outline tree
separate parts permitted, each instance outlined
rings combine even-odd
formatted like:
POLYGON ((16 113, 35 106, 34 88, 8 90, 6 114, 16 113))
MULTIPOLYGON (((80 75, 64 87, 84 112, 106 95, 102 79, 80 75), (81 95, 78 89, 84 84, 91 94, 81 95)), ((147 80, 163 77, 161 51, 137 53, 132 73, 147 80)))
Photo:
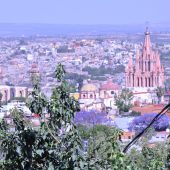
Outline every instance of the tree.
POLYGON ((38 83, 34 81, 34 90, 29 98, 28 105, 32 113, 38 114, 40 118, 41 126, 38 130, 31 127, 25 124, 25 120, 22 118, 19 119, 15 116, 13 117, 15 132, 11 132, 3 130, 3 134, 1 145, 4 155, 4 156, 1 168, 10 170, 17 169, 23 170, 28 169, 74 169, 78 168, 83 169, 83 165, 80 151, 81 145, 81 141, 78 134, 75 126, 73 122, 74 113, 79 111, 79 103, 69 96, 68 86, 64 79, 65 72, 63 67, 60 63, 56 70, 56 77, 60 85, 55 88, 52 95, 50 101, 47 101, 46 97, 41 91, 40 87, 38 83), (50 116, 49 119, 44 118, 47 112, 50 116))
POLYGON ((158 103, 162 102, 161 101, 161 98, 164 94, 164 89, 161 87, 157 87, 156 92, 156 94, 158 98, 158 103))
MULTIPOLYGON (((112 148, 106 159, 102 159, 99 157, 95 157, 93 153, 91 155, 83 153, 82 142, 81 138, 74 123, 74 117, 75 113, 80 111, 79 103, 72 97, 70 97, 69 86, 64 78, 65 74, 64 68, 60 63, 55 71, 55 75, 58 81, 59 85, 54 88, 52 95, 50 100, 48 101, 46 97, 42 92, 38 80, 40 79, 34 79, 37 81, 33 81, 33 90, 30 97, 28 98, 28 102, 27 104, 32 113, 36 113, 39 117, 41 126, 38 129, 33 127, 25 122, 26 121, 24 117, 18 110, 14 110, 13 114, 11 116, 13 120, 15 131, 11 131, 3 119, 0 123, 0 139, 1 141, 0 146, 1 152, 3 156, 0 164, 0 168, 6 170, 29 170, 36 169, 42 170, 51 169, 49 170, 60 169, 58 170, 67 169, 73 170, 82 169, 105 169, 106 166, 117 167, 119 168, 123 166, 119 161, 119 156, 122 160, 123 155, 118 147, 118 137, 120 134, 119 130, 115 129, 113 137, 109 139, 112 145, 112 148), (48 118, 46 118, 46 114, 48 114, 48 118)), ((100 147, 96 145, 95 149, 96 153, 100 147)), ((101 142, 100 146, 103 144, 101 142)))
MULTIPOLYGON (((129 130, 132 131, 139 132, 143 130, 151 121, 156 115, 157 114, 153 113, 151 114, 145 114, 141 116, 134 118, 130 125, 129 126, 129 130)), ((169 117, 167 115, 163 115, 162 117, 161 115, 161 118, 154 122, 156 123, 153 124, 153 128, 157 131, 163 131, 167 129, 169 125, 169 117)))
POLYGON ((75 120, 74 118, 76 124, 80 124, 88 126, 93 126, 97 124, 101 124, 106 123, 107 120, 108 122, 107 115, 105 112, 101 112, 96 110, 92 110, 88 111, 81 110, 81 111, 76 113, 75 118, 75 120))
MULTIPOLYGON (((24 114, 19 110, 14 109, 11 114, 15 131, 12 131, 4 118, 0 123, 0 148, 2 156, 0 164, 0 169, 7 170, 14 170, 12 169, 21 170, 55 170, 53 169, 61 170, 65 169, 74 170, 88 170, 103 169, 123 170, 132 169, 131 161, 126 155, 121 152, 120 142, 119 140, 121 133, 119 129, 98 125, 97 125, 90 130, 90 134, 93 133, 96 138, 96 145, 89 145, 89 153, 84 153, 82 145, 82 140, 74 121, 75 113, 80 111, 79 103, 72 97, 70 97, 69 86, 64 78, 65 72, 64 68, 60 63, 55 72, 59 85, 54 88, 51 98, 48 101, 46 97, 42 92, 38 82, 34 84, 33 91, 28 100, 28 105, 31 112, 39 115, 41 126, 37 128, 32 127, 25 119, 24 114)), ((163 166, 159 156, 158 160, 155 155, 154 160, 163 166)), ((148 164, 153 170, 154 164, 148 164)))
POLYGON ((128 89, 122 89, 122 92, 120 94, 116 95, 115 96, 115 103, 116 105, 119 109, 119 111, 128 112, 132 106, 132 102, 131 104, 133 97, 133 93, 128 89))
POLYGON ((146 145, 142 148, 141 152, 138 151, 134 149, 133 148, 127 156, 127 159, 129 159, 131 165, 131 169, 140 170, 147 170, 145 169, 154 170, 168 170, 166 163, 167 160, 166 160, 168 152, 167 148, 167 144, 165 143, 161 144, 157 144, 157 145, 153 147, 149 147, 146 145))

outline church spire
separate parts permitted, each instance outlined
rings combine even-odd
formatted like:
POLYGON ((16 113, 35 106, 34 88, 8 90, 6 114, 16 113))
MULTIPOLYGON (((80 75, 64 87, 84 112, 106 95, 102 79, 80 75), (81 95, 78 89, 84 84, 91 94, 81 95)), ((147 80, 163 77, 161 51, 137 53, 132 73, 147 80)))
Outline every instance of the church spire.
POLYGON ((136 60, 134 64, 133 61, 131 54, 129 57, 129 61, 126 68, 126 86, 129 87, 145 87, 143 88, 154 87, 163 86, 164 80, 164 70, 162 66, 160 61, 160 57, 158 51, 152 50, 150 38, 150 34, 147 27, 145 34, 145 37, 143 47, 142 53, 141 54, 138 50, 136 53, 136 60))
POLYGON ((129 59, 127 66, 128 65, 126 69, 126 72, 132 71, 133 65, 133 61, 131 53, 129 59))
POLYGON ((158 71, 161 71, 161 66, 159 53, 157 51, 156 54, 156 66, 158 71))
POLYGON ((132 55, 130 55, 128 65, 128 66, 130 69, 133 65, 132 55))
POLYGON ((146 54, 150 54, 151 50, 151 44, 150 37, 150 33, 148 29, 148 28, 147 26, 145 33, 145 37, 144 42, 143 49, 146 54))

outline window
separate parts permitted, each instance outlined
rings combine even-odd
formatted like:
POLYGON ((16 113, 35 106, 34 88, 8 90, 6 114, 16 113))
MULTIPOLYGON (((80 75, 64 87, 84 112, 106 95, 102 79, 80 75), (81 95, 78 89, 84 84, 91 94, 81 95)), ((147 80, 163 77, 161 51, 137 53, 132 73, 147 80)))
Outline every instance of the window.
POLYGON ((149 87, 151 87, 151 83, 150 78, 148 78, 149 82, 149 87))
POLYGON ((139 76, 137 79, 137 85, 139 88, 139 76))
POLYGON ((21 90, 20 93, 20 97, 23 97, 23 94, 21 90))
POLYGON ((145 71, 147 71, 147 62, 145 60, 145 71))
POLYGON ((5 93, 5 101, 7 104, 8 98, 8 94, 6 89, 4 93, 5 93))
POLYGON ((145 85, 147 88, 147 78, 145 78, 145 85))
POLYGON ((114 91, 111 91, 111 94, 114 94, 114 91))
POLYGON ((150 71, 150 65, 151 65, 149 60, 148 65, 148 71, 150 71))
POLYGON ((91 93, 90 98, 93 98, 93 95, 91 93))

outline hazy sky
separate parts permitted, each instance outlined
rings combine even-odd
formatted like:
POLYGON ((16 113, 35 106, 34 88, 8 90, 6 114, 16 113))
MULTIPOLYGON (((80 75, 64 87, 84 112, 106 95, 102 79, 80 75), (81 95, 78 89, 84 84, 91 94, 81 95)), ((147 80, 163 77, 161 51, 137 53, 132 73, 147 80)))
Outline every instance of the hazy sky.
POLYGON ((170 23, 170 0, 0 0, 0 23, 36 23, 45 23, 68 24, 143 24, 148 21, 151 23, 170 23))

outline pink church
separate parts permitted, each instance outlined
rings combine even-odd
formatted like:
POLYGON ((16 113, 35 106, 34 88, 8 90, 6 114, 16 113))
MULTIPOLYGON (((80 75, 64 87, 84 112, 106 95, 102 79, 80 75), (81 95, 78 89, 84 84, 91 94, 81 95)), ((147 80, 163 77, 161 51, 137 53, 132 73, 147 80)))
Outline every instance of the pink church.
POLYGON ((132 57, 131 55, 126 69, 126 87, 132 87, 136 88, 138 87, 142 88, 142 87, 146 88, 150 88, 163 87, 164 85, 164 70, 160 62, 160 57, 158 51, 154 51, 152 48, 151 42, 150 39, 150 34, 147 29, 145 33, 145 37, 142 51, 136 53, 136 58, 135 65, 133 62, 132 57))

